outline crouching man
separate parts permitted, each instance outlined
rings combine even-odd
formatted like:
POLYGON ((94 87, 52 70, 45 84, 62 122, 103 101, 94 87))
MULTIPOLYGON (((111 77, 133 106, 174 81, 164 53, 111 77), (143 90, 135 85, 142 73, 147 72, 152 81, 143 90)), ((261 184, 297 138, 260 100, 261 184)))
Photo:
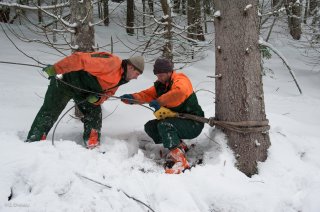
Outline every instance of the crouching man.
POLYGON ((203 117, 204 113, 201 107, 198 103, 197 97, 193 90, 192 84, 187 76, 182 73, 178 73, 173 69, 173 65, 170 60, 163 58, 159 58, 155 61, 153 73, 157 76, 157 80, 152 87, 137 93, 121 95, 122 102, 129 104, 140 103, 149 103, 149 106, 154 108, 156 119, 148 121, 145 125, 145 131, 153 140, 157 144, 162 143, 164 147, 169 149, 170 151, 166 158, 166 165, 165 172, 168 174, 178 174, 191 167, 190 166, 184 153, 189 149, 182 139, 192 139, 198 136, 201 132, 205 124, 191 120, 178 118, 177 118, 173 112, 192 114, 203 117))

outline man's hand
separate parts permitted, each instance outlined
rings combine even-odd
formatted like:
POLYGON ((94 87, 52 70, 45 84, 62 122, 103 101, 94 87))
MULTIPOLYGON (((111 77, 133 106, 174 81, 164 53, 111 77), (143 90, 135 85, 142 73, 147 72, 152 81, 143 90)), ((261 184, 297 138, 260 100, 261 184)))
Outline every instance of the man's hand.
POLYGON ((100 98, 98 96, 94 95, 91 95, 87 97, 87 101, 92 104, 93 104, 99 101, 100 98))
POLYGON ((134 99, 133 95, 129 94, 125 94, 121 96, 120 97, 121 101, 125 103, 126 104, 134 104, 135 103, 135 99, 134 99))
POLYGON ((160 105, 157 100, 152 100, 149 104, 149 106, 154 108, 155 110, 155 112, 160 109, 161 106, 160 105))
POLYGON ((167 118, 170 118, 177 117, 178 114, 175 112, 169 109, 164 107, 160 107, 160 109, 156 110, 154 113, 154 114, 158 121, 159 120, 167 118))
POLYGON ((49 78, 55 76, 56 74, 55 70, 53 65, 47 65, 46 67, 41 70, 44 72, 46 72, 49 77, 49 78))

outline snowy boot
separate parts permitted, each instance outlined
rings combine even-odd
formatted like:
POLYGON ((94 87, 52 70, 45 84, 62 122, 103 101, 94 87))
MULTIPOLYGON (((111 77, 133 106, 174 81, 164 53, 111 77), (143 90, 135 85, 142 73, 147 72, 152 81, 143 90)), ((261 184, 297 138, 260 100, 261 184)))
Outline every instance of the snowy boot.
POLYGON ((86 146, 88 149, 92 149, 98 146, 99 146, 100 142, 99 141, 99 137, 98 132, 94 129, 92 129, 90 133, 90 136, 87 142, 86 141, 86 146))
POLYGON ((167 161, 165 169, 165 173, 168 174, 179 174, 185 170, 186 169, 190 168, 190 166, 185 156, 184 150, 181 150, 180 148, 171 149, 167 156, 167 161))

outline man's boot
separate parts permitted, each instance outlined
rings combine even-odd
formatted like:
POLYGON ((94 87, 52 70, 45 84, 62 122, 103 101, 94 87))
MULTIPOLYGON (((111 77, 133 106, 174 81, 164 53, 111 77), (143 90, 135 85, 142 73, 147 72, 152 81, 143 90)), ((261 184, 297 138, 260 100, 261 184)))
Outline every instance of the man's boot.
POLYGON ((100 142, 99 141, 99 136, 98 132, 94 129, 92 129, 90 133, 90 135, 88 141, 86 142, 86 146, 88 149, 92 149, 98 146, 99 146, 100 142))
POLYGON ((168 174, 179 174, 185 170, 186 169, 190 168, 189 164, 185 156, 185 155, 184 151, 179 148, 171 149, 167 156, 167 164, 171 163, 172 167, 166 167, 165 169, 165 173, 168 174))

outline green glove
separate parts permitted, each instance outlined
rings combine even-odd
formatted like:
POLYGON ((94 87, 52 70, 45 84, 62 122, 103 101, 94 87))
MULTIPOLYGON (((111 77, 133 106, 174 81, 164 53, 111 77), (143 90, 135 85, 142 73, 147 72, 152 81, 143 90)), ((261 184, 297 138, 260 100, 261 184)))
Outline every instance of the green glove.
POLYGON ((45 69, 44 67, 42 71, 47 73, 48 76, 51 77, 56 75, 56 73, 53 65, 49 65, 45 67, 45 69))
POLYGON ((94 104, 95 103, 98 101, 99 101, 100 98, 98 96, 94 95, 91 95, 87 97, 87 101, 90 103, 94 104))

